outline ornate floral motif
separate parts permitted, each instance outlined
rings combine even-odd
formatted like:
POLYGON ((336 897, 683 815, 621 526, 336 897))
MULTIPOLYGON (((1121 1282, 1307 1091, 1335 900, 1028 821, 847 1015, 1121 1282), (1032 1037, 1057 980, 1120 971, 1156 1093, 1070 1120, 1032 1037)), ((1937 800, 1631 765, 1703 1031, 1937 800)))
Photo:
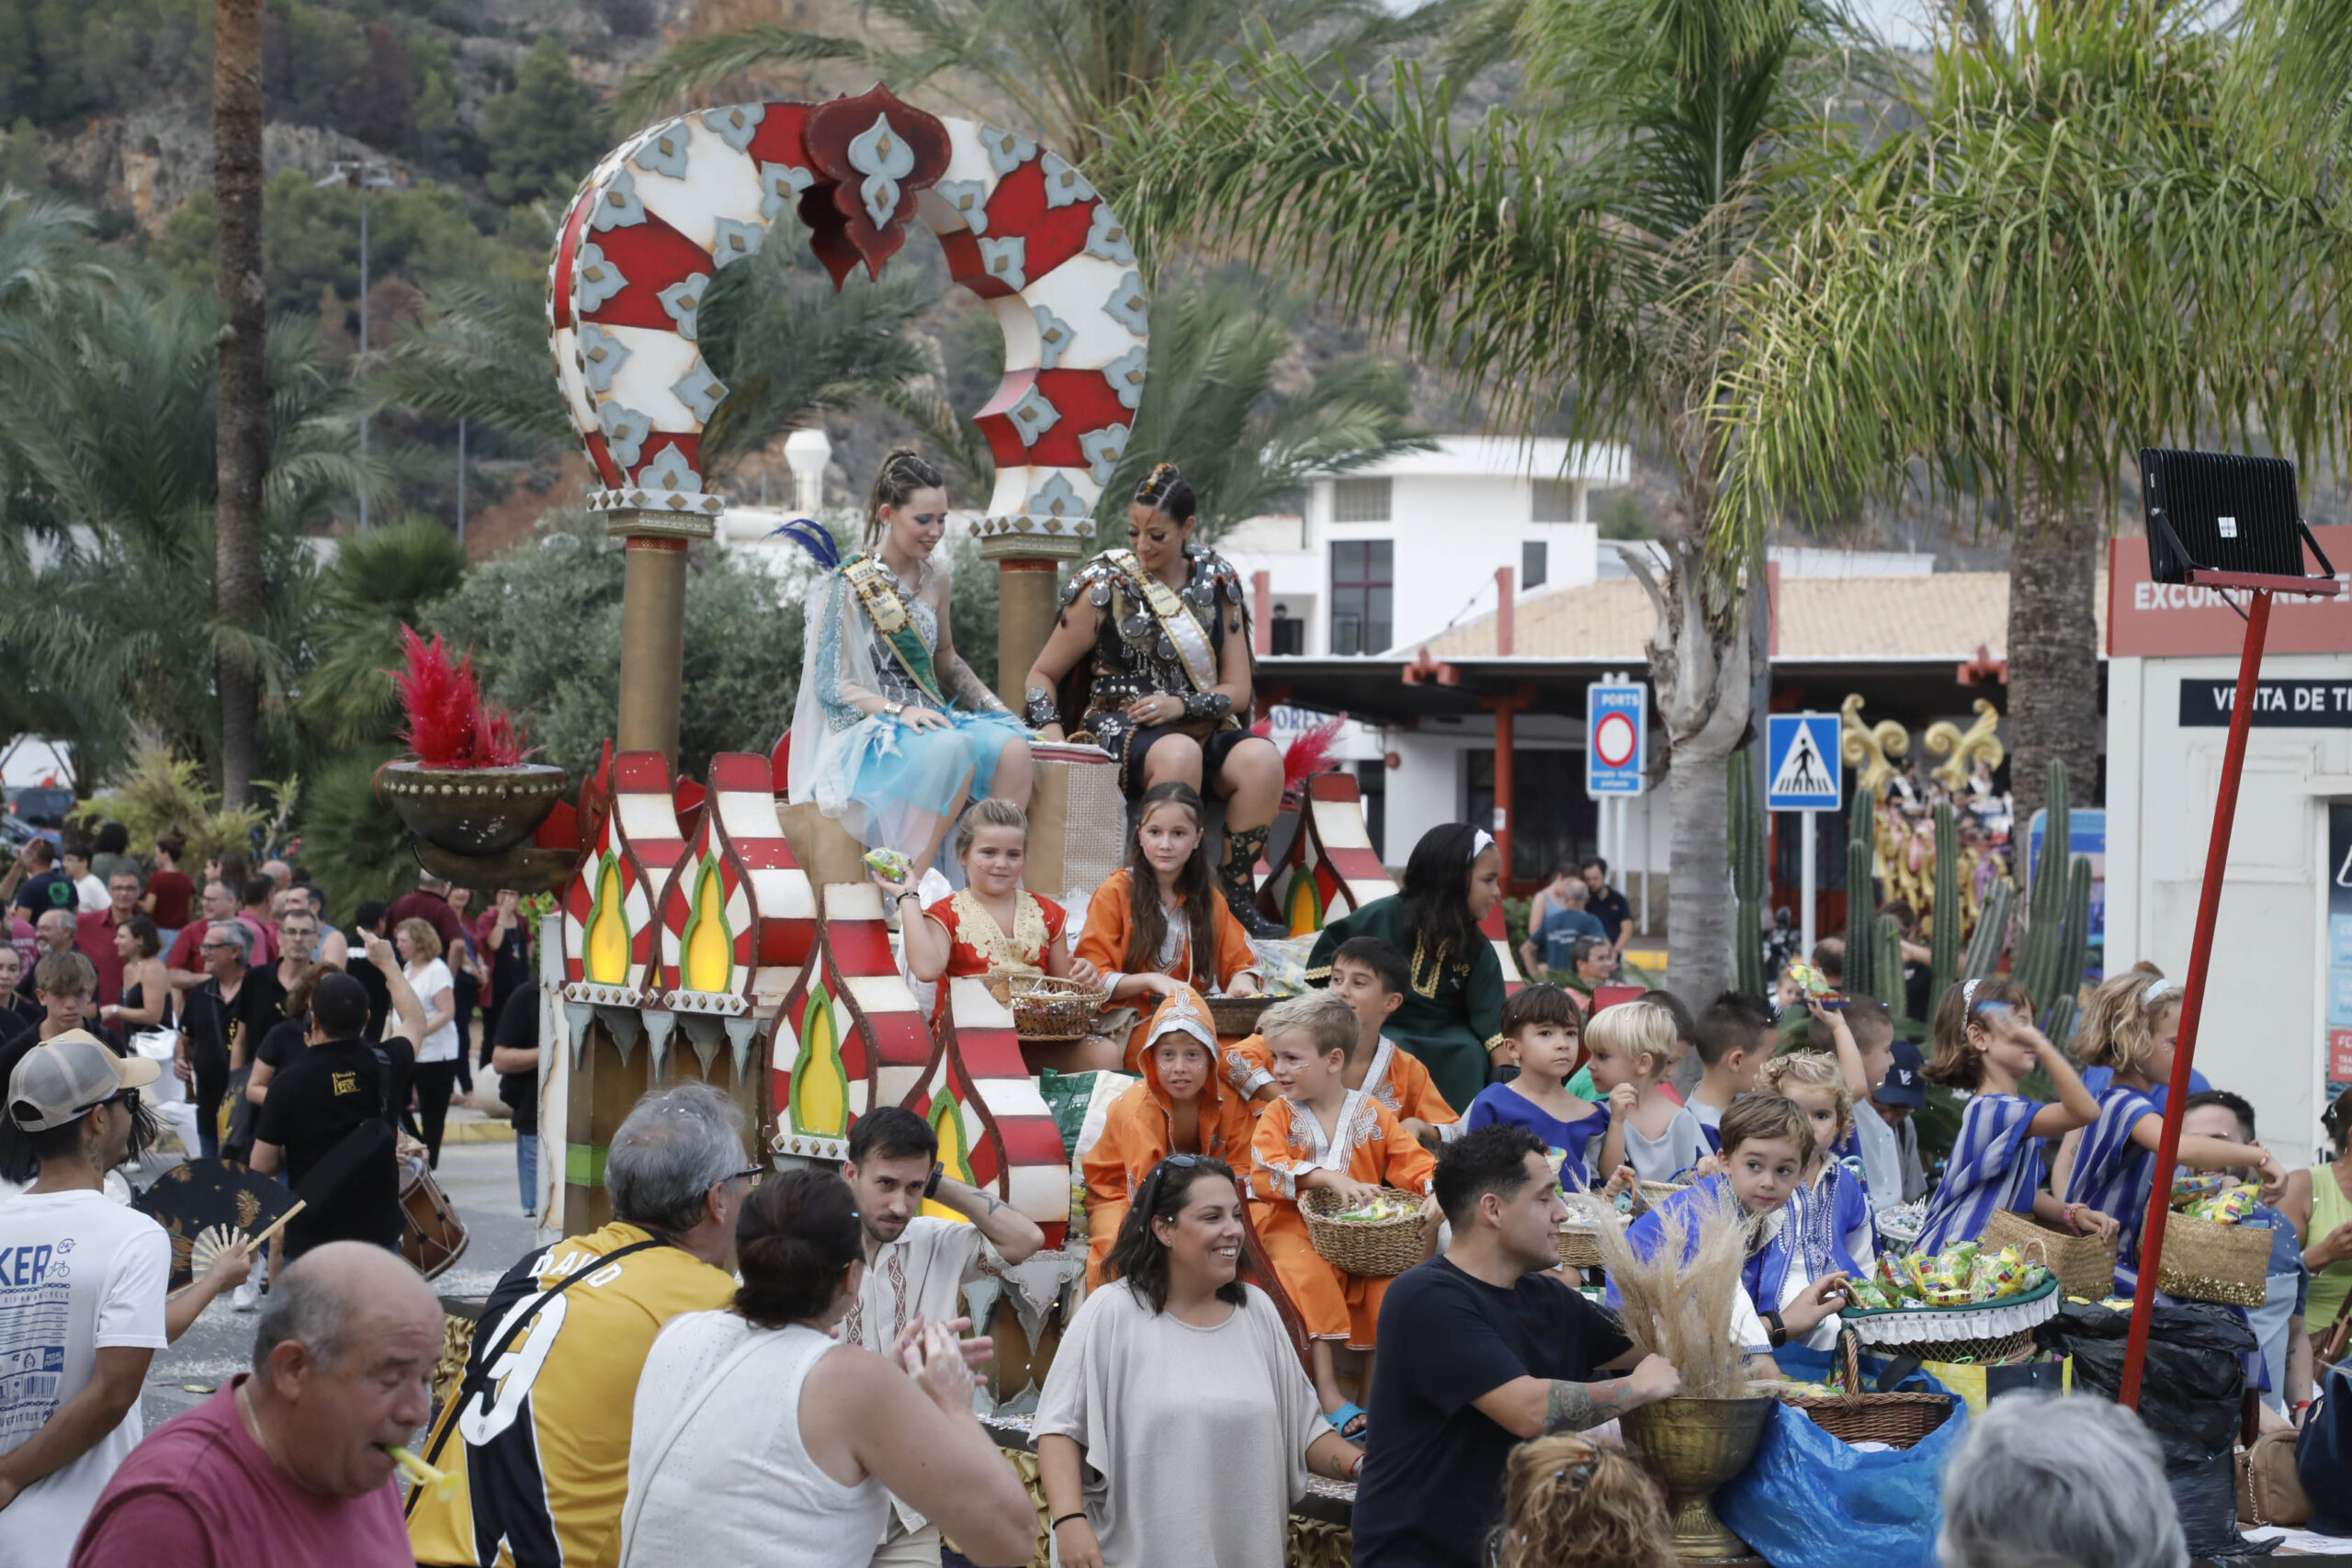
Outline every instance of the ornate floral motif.
POLYGON ((662 308, 674 323, 679 335, 688 341, 697 341, 696 315, 702 292, 709 281, 707 275, 696 274, 660 290, 657 297, 662 308))
POLYGON ((579 331, 578 339, 581 373, 592 389, 600 393, 611 391, 614 378, 630 357, 630 351, 611 333, 593 324, 582 324, 579 331))
POLYGON ((1039 364, 1041 368, 1049 369, 1057 367, 1061 355, 1076 337, 1073 329, 1045 304, 1036 304, 1033 308, 1039 336, 1039 364))
POLYGON ((1025 269, 1026 242, 1023 235, 980 238, 978 247, 984 269, 988 276, 1016 292, 1025 288, 1028 282, 1025 269))
POLYGON ((707 425, 729 389, 711 371, 706 363, 698 357, 688 370, 671 385, 670 390, 707 425))
POLYGON ((767 231, 763 225, 721 217, 715 220, 713 258, 715 265, 722 268, 733 263, 756 254, 761 248, 767 231))
POLYGON ((643 224, 647 216, 642 201, 636 192, 633 177, 626 169, 616 173, 606 181, 597 197, 595 209, 590 220, 591 228, 602 231, 643 224))
POLYGON ((985 233, 988 223, 985 185, 979 180, 941 181, 935 189, 976 235, 985 233))
POLYGON ((635 152, 631 161, 643 169, 683 181, 687 172, 690 138, 684 120, 674 120, 654 131, 635 152))
POLYGON ((1032 386, 1008 412, 1012 426, 1024 446, 1032 446, 1061 420, 1060 413, 1037 388, 1032 386))
POLYGON ((1113 476, 1127 442, 1130 427, 1119 425, 1091 432, 1080 438, 1080 447, 1088 460, 1090 472, 1098 484, 1107 484, 1113 476))
POLYGON ((978 138, 993 170, 999 176, 1006 175, 1036 156, 1038 149, 1035 142, 995 125, 983 122, 978 129, 978 138))
POLYGON ((1146 349, 1140 344, 1106 365, 1102 372, 1121 407, 1131 412, 1138 408, 1145 380, 1147 363, 1146 349))
POLYGON ((1042 156, 1041 164, 1045 178, 1045 200, 1049 209, 1060 209, 1083 201, 1095 199, 1098 193, 1078 170, 1058 155, 1048 152, 1042 156))
POLYGON ((600 247, 592 241, 584 243, 582 250, 577 286, 579 305, 583 313, 594 311, 628 286, 628 281, 616 266, 605 259, 600 247))
POLYGON ((1085 254, 1122 265, 1133 265, 1136 259, 1127 230, 1107 205, 1098 205, 1094 210, 1085 243, 1085 254))
POLYGON ((607 403, 599 410, 600 425, 614 461, 625 469, 634 469, 641 459, 643 444, 652 432, 650 416, 616 403, 607 403))
POLYGON ((747 103, 706 110, 698 117, 703 126, 738 153, 748 152, 765 116, 765 105, 757 103, 747 103))
POLYGON ((1131 271, 1125 274, 1104 304, 1105 311, 1140 338, 1148 330, 1148 297, 1137 272, 1131 271))

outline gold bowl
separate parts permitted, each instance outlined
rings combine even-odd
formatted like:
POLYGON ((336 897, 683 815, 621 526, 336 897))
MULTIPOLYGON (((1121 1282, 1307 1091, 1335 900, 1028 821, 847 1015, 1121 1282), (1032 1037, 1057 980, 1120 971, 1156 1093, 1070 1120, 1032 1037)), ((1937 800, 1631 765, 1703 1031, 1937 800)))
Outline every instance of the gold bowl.
POLYGON ((1686 1561, 1726 1561, 1750 1556, 1748 1547, 1716 1517, 1710 1499, 1716 1488, 1739 1475, 1752 1460, 1776 1401, 1768 1397, 1728 1399, 1674 1397, 1640 1407, 1621 1416, 1621 1427, 1629 1444, 1667 1488, 1676 1555, 1686 1561))

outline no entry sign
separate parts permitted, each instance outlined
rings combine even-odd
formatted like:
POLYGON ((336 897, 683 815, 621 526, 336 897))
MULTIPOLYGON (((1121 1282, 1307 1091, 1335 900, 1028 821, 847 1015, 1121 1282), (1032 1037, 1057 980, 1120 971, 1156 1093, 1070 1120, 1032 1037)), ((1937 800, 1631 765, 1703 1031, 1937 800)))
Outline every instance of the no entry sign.
POLYGON ((1644 791, 1646 753, 1646 686, 1639 683, 1596 683, 1589 686, 1587 720, 1588 792, 1592 796, 1641 795, 1644 791))

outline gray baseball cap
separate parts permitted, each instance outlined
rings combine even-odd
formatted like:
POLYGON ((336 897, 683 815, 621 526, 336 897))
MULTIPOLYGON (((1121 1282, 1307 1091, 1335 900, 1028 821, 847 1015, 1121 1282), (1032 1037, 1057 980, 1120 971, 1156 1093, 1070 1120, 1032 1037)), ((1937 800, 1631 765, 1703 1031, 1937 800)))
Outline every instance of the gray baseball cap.
POLYGON ((75 1030, 62 1034, 27 1053, 16 1067, 8 1086, 8 1113, 17 1125, 27 1132, 42 1132, 71 1123, 117 1094, 156 1081, 162 1070, 157 1063, 140 1057, 119 1057, 108 1046, 87 1032, 75 1030))

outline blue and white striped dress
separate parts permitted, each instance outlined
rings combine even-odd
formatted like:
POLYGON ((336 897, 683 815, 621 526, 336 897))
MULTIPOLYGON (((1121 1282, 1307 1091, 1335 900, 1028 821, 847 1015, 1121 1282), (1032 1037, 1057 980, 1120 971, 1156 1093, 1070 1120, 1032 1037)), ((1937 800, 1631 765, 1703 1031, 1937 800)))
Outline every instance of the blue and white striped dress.
POLYGON ((1813 1182, 1801 1184, 1787 1204, 1788 1220, 1782 1233, 1808 1282, 1838 1270, 1864 1280, 1875 1259, 1874 1227, 1865 1185, 1849 1168, 1832 1158, 1813 1182))
POLYGON ((1969 1100, 1942 1181, 1928 1201, 1926 1221, 1914 1251, 1931 1256, 1952 1245, 1979 1238, 1997 1209, 2029 1213, 2044 1172, 2038 1142, 2031 1134, 2031 1123, 2041 1104, 2019 1094, 1978 1094, 1969 1100))
POLYGON ((2098 1092, 2099 1116, 2082 1134, 2065 1196, 2068 1201, 2084 1203, 2119 1221, 2115 1278, 2117 1294, 2131 1295, 2135 1292, 2138 1242, 2144 1219, 2156 1156, 2132 1140, 2132 1131, 2145 1116, 2162 1114, 2153 1097, 2113 1083, 2098 1092))

